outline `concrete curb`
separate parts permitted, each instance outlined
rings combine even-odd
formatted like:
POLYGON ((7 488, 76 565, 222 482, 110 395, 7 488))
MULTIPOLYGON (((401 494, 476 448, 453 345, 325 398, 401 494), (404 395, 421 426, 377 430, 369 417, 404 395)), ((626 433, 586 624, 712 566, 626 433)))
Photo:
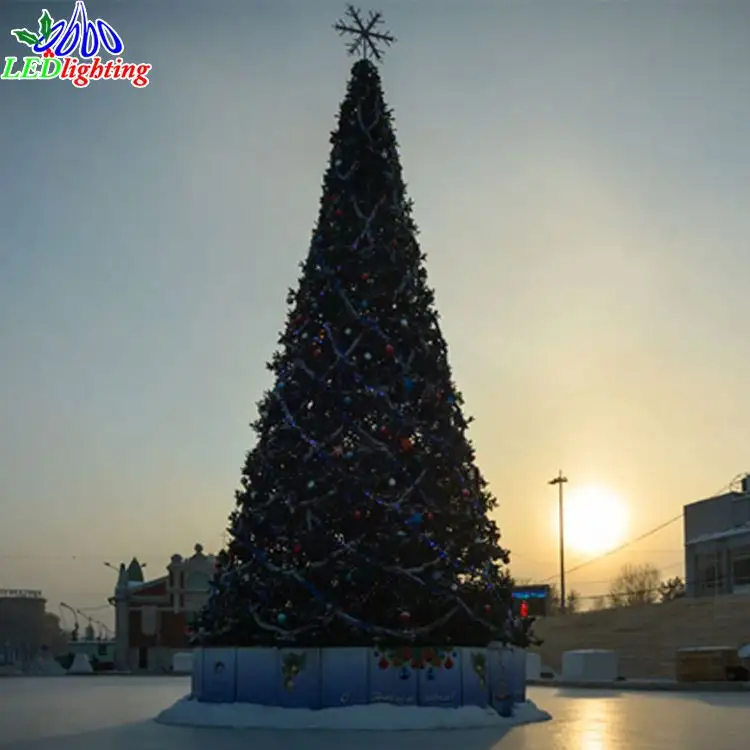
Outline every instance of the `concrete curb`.
POLYGON ((680 682, 668 680, 644 680, 631 679, 616 681, 583 682, 554 679, 546 680, 527 680, 527 686, 581 689, 628 691, 661 691, 684 692, 750 692, 750 682, 680 682))

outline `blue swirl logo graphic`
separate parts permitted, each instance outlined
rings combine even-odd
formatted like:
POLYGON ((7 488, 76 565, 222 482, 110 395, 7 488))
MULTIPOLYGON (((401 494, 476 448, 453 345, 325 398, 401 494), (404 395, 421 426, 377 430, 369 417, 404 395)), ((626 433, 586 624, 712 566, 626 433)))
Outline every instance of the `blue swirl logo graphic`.
POLYGON ((57 21, 53 24, 44 38, 39 39, 32 49, 37 55, 51 50, 56 57, 67 57, 78 51, 81 59, 87 60, 96 56, 101 47, 113 56, 121 55, 124 50, 124 44, 120 36, 110 24, 101 19, 92 20, 88 18, 85 5, 82 0, 77 0, 70 19, 57 21))

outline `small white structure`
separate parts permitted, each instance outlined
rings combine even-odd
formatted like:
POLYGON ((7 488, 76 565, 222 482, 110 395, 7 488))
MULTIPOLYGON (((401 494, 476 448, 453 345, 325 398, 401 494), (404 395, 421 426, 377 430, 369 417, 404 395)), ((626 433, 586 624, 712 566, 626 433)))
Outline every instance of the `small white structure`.
POLYGON ((87 655, 83 653, 76 653, 73 662, 68 670, 68 674, 74 675, 93 674, 93 669, 87 655))
POLYGON ((174 654, 172 660, 172 671, 177 674, 192 674, 193 668, 193 652, 179 652, 181 653, 174 654))
POLYGON ((541 658, 540 654, 529 651, 526 654, 526 680, 541 680, 541 658))
POLYGON ((566 681, 587 682, 605 682, 618 680, 618 663, 616 651, 590 649, 564 652, 562 658, 562 680, 566 681))

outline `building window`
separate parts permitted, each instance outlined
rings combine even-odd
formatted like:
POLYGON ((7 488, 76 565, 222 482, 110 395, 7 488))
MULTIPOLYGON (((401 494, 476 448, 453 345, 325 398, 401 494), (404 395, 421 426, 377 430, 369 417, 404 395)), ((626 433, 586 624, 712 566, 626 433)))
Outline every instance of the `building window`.
POLYGON ((732 582, 734 587, 739 587, 750 586, 750 546, 732 551, 732 582))
POLYGON ((711 554, 697 555, 696 560, 696 581, 698 594, 716 593, 721 586, 719 563, 719 557, 716 552, 711 554))

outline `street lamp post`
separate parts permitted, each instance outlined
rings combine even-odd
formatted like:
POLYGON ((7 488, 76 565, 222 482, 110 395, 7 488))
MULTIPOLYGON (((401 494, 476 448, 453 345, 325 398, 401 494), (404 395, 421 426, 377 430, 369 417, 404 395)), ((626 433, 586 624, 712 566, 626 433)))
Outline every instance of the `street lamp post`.
POLYGON ((566 594, 565 579, 564 556, 564 528, 563 495, 563 486, 568 480, 560 470, 558 476, 549 481, 549 485, 558 485, 559 507, 559 545, 560 567, 560 604, 561 612, 565 614, 566 608, 566 594))

